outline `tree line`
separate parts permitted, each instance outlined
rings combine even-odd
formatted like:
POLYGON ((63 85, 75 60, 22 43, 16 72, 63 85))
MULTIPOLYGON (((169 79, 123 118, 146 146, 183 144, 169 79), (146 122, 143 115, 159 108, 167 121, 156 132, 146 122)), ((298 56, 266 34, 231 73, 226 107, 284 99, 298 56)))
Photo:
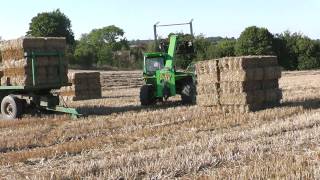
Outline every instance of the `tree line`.
MULTIPOLYGON (((238 39, 225 39, 214 43, 202 42, 207 40, 201 36, 201 44, 210 44, 208 45, 204 45, 205 48, 198 50, 197 60, 215 58, 230 56, 259 55, 274 55, 278 57, 279 64, 286 70, 305 70, 319 68, 320 66, 320 40, 314 40, 300 33, 293 33, 286 31, 280 34, 273 34, 268 31, 268 29, 254 26, 247 28, 243 31, 238 39)), ((199 37, 195 39, 198 41, 199 37)))
MULTIPOLYGON (((112 25, 90 31, 89 33, 83 34, 79 40, 75 40, 74 34, 71 27, 71 20, 63 13, 58 9, 51 12, 38 13, 31 21, 26 36, 32 36, 37 37, 42 36, 47 37, 51 36, 62 37, 66 37, 68 47, 66 52, 66 56, 72 66, 85 69, 92 68, 121 69, 141 69, 143 60, 143 52, 152 52, 155 48, 153 40, 143 41, 138 40, 134 41, 128 41, 125 37, 125 31, 119 27, 112 25)), ((191 63, 202 60, 231 56, 258 55, 274 55, 278 57, 279 63, 285 70, 302 70, 320 68, 320 41, 312 39, 300 33, 293 33, 286 31, 280 34, 272 34, 265 28, 252 26, 245 29, 241 34, 239 38, 206 37, 203 35, 194 36, 183 34, 178 34, 182 42, 191 41, 195 50, 191 53, 183 53, 177 54, 176 61, 178 67, 185 68, 191 63)), ((187 52, 183 50, 188 46, 178 46, 180 52, 187 52)))

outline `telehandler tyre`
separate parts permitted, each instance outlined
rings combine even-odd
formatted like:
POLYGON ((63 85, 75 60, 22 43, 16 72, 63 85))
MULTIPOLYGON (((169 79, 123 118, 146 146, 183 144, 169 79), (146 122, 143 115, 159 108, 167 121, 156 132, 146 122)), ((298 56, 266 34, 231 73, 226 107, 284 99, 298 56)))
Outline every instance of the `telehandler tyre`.
POLYGON ((150 85, 146 84, 148 85, 143 85, 140 90, 140 101, 142 106, 146 106, 151 105, 156 103, 156 99, 153 94, 154 93, 154 89, 152 85, 150 85))
POLYGON ((182 103, 185 104, 195 104, 196 102, 196 87, 193 82, 189 82, 185 83, 182 87, 181 95, 182 103))

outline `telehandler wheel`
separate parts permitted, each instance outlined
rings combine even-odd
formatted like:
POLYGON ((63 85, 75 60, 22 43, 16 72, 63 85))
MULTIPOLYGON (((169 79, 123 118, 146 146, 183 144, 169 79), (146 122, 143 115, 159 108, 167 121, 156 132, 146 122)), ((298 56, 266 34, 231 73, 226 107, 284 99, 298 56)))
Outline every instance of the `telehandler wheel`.
POLYGON ((1 106, 1 113, 3 118, 9 120, 13 120, 17 118, 20 118, 22 114, 23 110, 22 102, 19 98, 15 97, 12 95, 8 95, 2 99, 1 106))
POLYGON ((140 90, 140 101, 142 106, 146 106, 150 105, 155 104, 156 100, 157 99, 153 96, 154 90, 154 89, 152 85, 150 85, 146 84, 148 85, 143 85, 140 90))
POLYGON ((196 88, 194 84, 195 83, 190 82, 188 82, 186 83, 182 86, 181 96, 182 102, 184 104, 195 104, 196 102, 196 88))

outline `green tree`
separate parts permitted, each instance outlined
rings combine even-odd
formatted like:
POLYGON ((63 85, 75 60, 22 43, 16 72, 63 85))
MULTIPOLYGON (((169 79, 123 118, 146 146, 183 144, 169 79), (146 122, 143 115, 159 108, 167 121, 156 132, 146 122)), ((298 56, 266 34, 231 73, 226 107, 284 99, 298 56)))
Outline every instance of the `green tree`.
POLYGON ((202 60, 208 59, 209 58, 211 54, 209 53, 210 49, 212 43, 206 38, 205 37, 205 36, 201 34, 201 35, 195 37, 194 44, 194 45, 196 52, 196 59, 197 61, 202 60))
POLYGON ((235 49, 236 41, 234 40, 224 40, 220 41, 217 45, 217 52, 219 57, 226 57, 235 56, 235 49))
POLYGON ((76 48, 75 53, 76 57, 76 61, 83 65, 87 66, 90 64, 95 64, 98 66, 120 64, 113 61, 113 52, 118 51, 125 50, 129 49, 128 41, 124 37, 124 31, 120 28, 113 25, 98 29, 94 29, 88 34, 83 35, 79 41, 79 43, 76 48))
POLYGON ((105 27, 104 27, 100 29, 95 29, 91 31, 88 35, 89 43, 93 44, 98 47, 101 47, 107 44, 111 47, 113 51, 117 51, 123 49, 127 49, 129 48, 128 41, 123 37, 124 35, 124 31, 120 28, 113 25, 105 27))
POLYGON ((175 61, 175 65, 180 68, 184 68, 183 69, 187 68, 190 64, 196 57, 196 53, 194 47, 195 41, 193 36, 189 34, 178 33, 177 46, 175 61))
POLYGON ((273 35, 265 28, 261 28, 254 26, 245 29, 241 34, 236 44, 235 51, 236 49, 236 55, 269 55, 274 54, 273 49, 273 35))
MULTIPOLYGON (((179 68, 185 68, 195 59, 197 55, 194 48, 196 46, 198 46, 194 44, 201 44, 200 39, 195 41, 193 36, 189 34, 177 33, 170 33, 166 39, 159 38, 159 43, 163 46, 161 50, 161 51, 166 52, 168 51, 169 45, 169 40, 172 35, 177 35, 177 40, 175 58, 175 65, 179 68)), ((151 47, 155 47, 153 46, 149 46, 149 51, 151 47)), ((152 53, 155 50, 151 50, 152 53)))
POLYGON ((314 69, 319 67, 319 58, 313 57, 309 57, 302 55, 298 57, 298 70, 305 70, 314 69))
POLYGON ((285 32, 277 35, 276 34, 274 44, 275 44, 274 48, 279 60, 279 64, 286 69, 291 70, 301 69, 299 70, 307 69, 312 69, 316 68, 320 66, 319 60, 320 56, 319 52, 320 46, 318 42, 311 39, 307 37, 300 33, 291 33, 288 31, 285 32))
MULTIPOLYGON (((143 66, 143 52, 145 52, 145 50, 149 47, 146 47, 150 44, 152 44, 153 44, 154 47, 154 44, 154 43, 144 44, 144 47, 136 47, 130 48, 130 52, 133 59, 135 61, 133 65, 132 63, 132 68, 139 69, 141 69, 143 66)), ((150 52, 149 50, 148 52, 150 52)))
POLYGON ((108 45, 106 44, 102 46, 97 53, 97 60, 98 58, 97 65, 99 66, 103 66, 104 64, 108 64, 112 66, 115 66, 115 64, 113 60, 113 55, 112 48, 108 45))
POLYGON ((278 62, 284 69, 289 70, 293 70, 297 68, 297 60, 295 56, 292 51, 288 48, 288 45, 284 37, 284 34, 277 34, 275 35, 274 44, 274 51, 278 58, 278 62))
POLYGON ((296 48, 298 55, 298 69, 300 70, 313 69, 319 67, 319 55, 317 58, 317 46, 315 42, 307 37, 303 37, 303 38, 297 40, 297 50, 296 48))
POLYGON ((42 37, 66 37, 67 43, 72 45, 75 41, 73 32, 71 28, 71 22, 69 18, 63 13, 58 9, 57 10, 50 12, 46 12, 40 13, 36 16, 32 18, 31 22, 29 25, 29 31, 27 32, 27 36, 42 37))
POLYGON ((83 34, 75 49, 74 55, 75 57, 75 64, 78 64, 86 68, 92 67, 92 65, 97 63, 97 52, 95 46, 89 43, 88 42, 88 36, 87 34, 83 34))

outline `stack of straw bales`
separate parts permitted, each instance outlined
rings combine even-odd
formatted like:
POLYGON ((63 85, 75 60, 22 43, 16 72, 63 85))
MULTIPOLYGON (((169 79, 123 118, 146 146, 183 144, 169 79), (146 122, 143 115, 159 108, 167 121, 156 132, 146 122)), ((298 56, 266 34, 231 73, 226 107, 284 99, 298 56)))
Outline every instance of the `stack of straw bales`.
MULTIPOLYGON (((13 40, 5 41, 1 44, 2 65, 3 75, 1 79, 1 85, 28 86, 33 86, 32 71, 32 62, 30 57, 26 57, 24 53, 31 52, 59 52, 64 53, 66 46, 66 42, 65 38, 41 38, 27 37, 13 40)), ((68 79, 67 76, 68 66, 68 62, 62 57, 61 62, 62 68, 59 67, 60 63, 59 61, 60 57, 46 56, 37 57, 35 62, 36 72, 36 86, 48 86, 52 85, 54 86, 67 83, 68 79), (62 76, 60 80, 59 71, 62 76)))
POLYGON ((218 60, 210 60, 206 61, 201 61, 196 64, 197 82, 197 104, 201 106, 215 106, 219 105, 219 92, 218 94, 219 88, 219 81, 218 64, 218 60))
POLYGON ((72 85, 70 86, 62 87, 60 91, 60 95, 66 100, 71 101, 83 100, 92 99, 97 99, 102 97, 101 87, 100 80, 100 73, 98 72, 85 72, 87 73, 79 72, 70 72, 68 75, 69 81, 72 85))
POLYGON ((282 93, 279 87, 278 81, 281 76, 281 69, 278 65, 276 56, 250 56, 246 57, 231 57, 201 62, 196 65, 196 70, 198 81, 197 93, 198 91, 197 102, 199 106, 211 106, 219 108, 226 112, 249 112, 272 106, 279 104, 282 97, 282 93), (209 67, 213 64, 217 65, 212 68, 217 77, 210 76, 211 80, 207 80, 209 73, 202 71, 203 67, 209 67), (217 97, 213 100, 212 100, 211 96, 217 97), (213 86, 217 87, 214 89, 210 88, 213 86))
POLYGON ((141 71, 104 71, 102 72, 101 73, 101 81, 102 89, 105 90, 109 90, 124 89, 141 87, 144 83, 143 77, 141 71))

